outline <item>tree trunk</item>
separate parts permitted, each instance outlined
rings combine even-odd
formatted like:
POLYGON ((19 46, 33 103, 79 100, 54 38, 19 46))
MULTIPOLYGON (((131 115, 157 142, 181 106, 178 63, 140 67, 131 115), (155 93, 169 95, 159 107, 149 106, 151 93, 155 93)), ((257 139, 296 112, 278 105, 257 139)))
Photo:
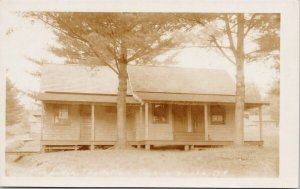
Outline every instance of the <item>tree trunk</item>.
POLYGON ((115 147, 118 149, 125 149, 127 146, 126 122, 126 105, 127 85, 127 49, 124 43, 122 43, 121 58, 118 65, 119 71, 118 77, 119 81, 118 93, 117 104, 117 141, 115 147))
POLYGON ((236 95, 235 116, 235 134, 234 145, 238 146, 242 146, 244 143, 244 111, 245 93, 244 72, 244 14, 240 13, 237 16, 238 25, 237 38, 237 47, 236 54, 237 52, 236 61, 236 95))

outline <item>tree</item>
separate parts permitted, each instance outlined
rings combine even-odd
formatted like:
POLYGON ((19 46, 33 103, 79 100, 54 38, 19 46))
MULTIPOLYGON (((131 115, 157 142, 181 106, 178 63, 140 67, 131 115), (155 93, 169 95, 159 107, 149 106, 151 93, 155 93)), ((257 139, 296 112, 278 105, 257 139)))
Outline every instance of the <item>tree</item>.
POLYGON ((202 35, 200 36, 202 45, 209 47, 215 49, 231 63, 236 67, 236 88, 235 125, 234 144, 237 146, 243 145, 244 141, 243 130, 244 126, 243 119, 244 114, 245 92, 244 69, 244 64, 257 61, 261 61, 271 56, 279 58, 279 37, 280 15, 278 14, 253 14, 238 13, 234 14, 209 14, 209 20, 205 22, 199 22, 195 19, 187 19, 193 22, 198 26, 202 26, 202 35), (252 47, 247 46, 245 50, 245 44, 253 44, 252 47), (278 51, 274 53, 277 49, 278 51))
MULTIPOLYGON (((280 22, 273 22, 275 21, 271 22, 269 26, 262 29, 264 33, 261 38, 257 39, 256 41, 260 48, 259 49, 252 57, 252 60, 255 55, 259 58, 264 57, 264 60, 271 60, 272 63, 273 61, 272 67, 276 73, 276 77, 275 77, 271 86, 268 92, 268 94, 267 99, 270 100, 270 106, 268 107, 270 115, 271 115, 272 119, 276 121, 277 127, 280 117, 280 76, 279 78, 280 70, 280 45, 279 30, 280 22)), ((254 60, 256 59, 258 58, 254 58, 254 60)))
POLYGON ((57 39, 61 46, 49 48, 57 56, 65 57, 67 63, 72 63, 85 64, 91 66, 104 65, 110 67, 118 76, 119 81, 117 105, 117 148, 126 148, 126 130, 125 126, 126 120, 126 109, 127 73, 127 66, 129 62, 142 63, 148 62, 156 56, 176 45, 172 40, 171 33, 178 28, 185 26, 178 22, 175 14, 143 13, 72 13, 42 12, 37 13, 31 12, 25 15, 42 21, 47 25, 54 29, 57 39))
POLYGON ((256 84, 252 82, 248 82, 248 84, 246 81, 245 88, 245 98, 249 100, 250 101, 261 101, 262 99, 261 95, 258 88, 256 84))
POLYGON ((23 117, 24 109, 20 103, 19 99, 18 98, 18 91, 14 85, 11 81, 11 80, 7 78, 6 83, 6 126, 10 126, 21 122, 23 117))
MULTIPOLYGON (((24 57, 28 60, 34 65, 37 66, 37 69, 33 71, 25 71, 36 79, 40 79, 42 75, 42 66, 43 64, 47 64, 51 63, 44 59, 40 59, 40 60, 29 57, 24 57)), ((37 91, 29 90, 27 91, 20 91, 20 93, 27 96, 32 99, 36 101, 37 99, 38 93, 37 91)), ((35 105, 40 106, 40 104, 35 102, 35 105)))
POLYGON ((272 119, 275 120, 277 125, 280 119, 280 84, 279 79, 275 79, 269 91, 268 98, 270 101, 269 112, 270 114, 272 119))
POLYGON ((214 44, 221 54, 236 66, 236 96, 235 119, 235 138, 234 143, 239 146, 244 144, 244 140, 243 131, 244 125, 243 121, 245 97, 244 65, 245 62, 249 62, 254 59, 260 59, 267 56, 270 49, 276 49, 279 40, 279 14, 249 14, 239 13, 237 14, 222 14, 220 18, 223 22, 222 34, 226 36, 227 42, 227 46, 223 47, 222 42, 224 39, 222 35, 216 36, 218 35, 210 35, 210 42, 214 44), (252 49, 248 52, 245 51, 245 41, 252 42, 256 42, 257 46, 252 49), (231 56, 227 54, 231 51, 231 56))

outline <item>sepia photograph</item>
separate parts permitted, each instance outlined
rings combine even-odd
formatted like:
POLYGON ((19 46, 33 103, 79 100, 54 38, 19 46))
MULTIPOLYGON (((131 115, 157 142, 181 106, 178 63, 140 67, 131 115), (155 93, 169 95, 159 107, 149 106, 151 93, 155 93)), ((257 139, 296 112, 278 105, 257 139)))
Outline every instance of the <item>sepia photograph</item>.
POLYGON ((200 12, 176 11, 130 11, 14 10, 6 11, 2 42, 6 45, 1 56, 5 61, 4 74, 5 91, 4 112, 5 116, 4 141, 4 177, 9 178, 105 178, 141 178, 210 179, 230 178, 241 179, 258 178, 279 179, 281 175, 280 139, 282 130, 286 125, 281 118, 282 42, 282 14, 278 11, 267 12, 239 11, 204 11, 200 12))

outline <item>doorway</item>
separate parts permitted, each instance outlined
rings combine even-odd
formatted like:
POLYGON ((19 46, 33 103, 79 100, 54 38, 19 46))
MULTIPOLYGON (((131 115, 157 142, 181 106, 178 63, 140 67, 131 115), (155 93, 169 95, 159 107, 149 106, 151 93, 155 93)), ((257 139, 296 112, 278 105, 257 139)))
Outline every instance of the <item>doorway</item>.
POLYGON ((174 140, 181 141, 203 141, 204 139, 205 134, 204 129, 205 131, 204 124, 204 106, 198 105, 173 105, 172 107, 173 121, 173 132, 174 140))

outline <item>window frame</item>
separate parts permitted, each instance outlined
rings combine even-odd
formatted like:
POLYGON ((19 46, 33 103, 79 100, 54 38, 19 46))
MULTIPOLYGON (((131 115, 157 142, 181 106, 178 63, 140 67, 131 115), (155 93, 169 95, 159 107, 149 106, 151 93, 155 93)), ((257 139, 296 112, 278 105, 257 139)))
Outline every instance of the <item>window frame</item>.
POLYGON ((160 103, 152 103, 152 108, 151 106, 152 110, 151 112, 152 114, 152 123, 155 124, 168 124, 169 122, 169 106, 168 104, 160 103), (165 106, 164 108, 165 110, 164 115, 165 113, 164 118, 165 116, 165 121, 163 121, 159 119, 155 119, 155 117, 158 117, 155 114, 155 105, 161 105, 165 106))
POLYGON ((54 126, 69 126, 71 125, 70 114, 70 108, 69 104, 55 104, 53 108, 54 112, 53 121, 54 126), (67 118, 64 118, 60 117, 62 112, 64 111, 62 110, 67 110, 67 118), (63 107, 68 107, 64 109, 63 107), (57 118, 57 122, 56 120, 57 118))
POLYGON ((213 125, 225 125, 226 123, 226 110, 225 106, 221 105, 211 105, 210 108, 210 124, 213 125), (222 118, 222 119, 220 122, 219 120, 215 121, 213 120, 213 116, 221 116, 222 118))

